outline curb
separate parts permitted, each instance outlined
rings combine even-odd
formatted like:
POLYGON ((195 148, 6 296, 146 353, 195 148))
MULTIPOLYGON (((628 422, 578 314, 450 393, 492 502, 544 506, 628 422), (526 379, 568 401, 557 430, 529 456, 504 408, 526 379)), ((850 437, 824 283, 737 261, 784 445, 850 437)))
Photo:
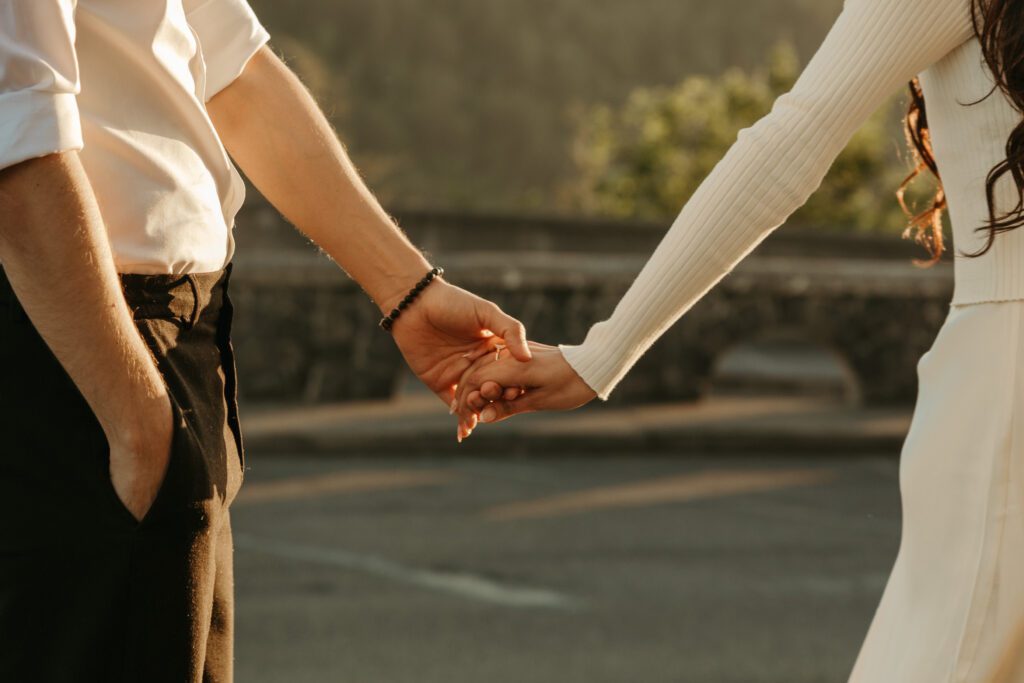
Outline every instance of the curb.
POLYGON ((322 457, 403 456, 515 457, 608 456, 624 455, 685 457, 689 455, 855 455, 898 457, 905 435, 863 435, 816 433, 799 434, 775 432, 700 430, 673 433, 655 431, 594 437, 582 437, 576 434, 545 434, 482 432, 478 430, 470 439, 458 445, 449 433, 405 435, 362 433, 343 438, 313 433, 277 433, 244 438, 247 453, 303 454, 322 457))

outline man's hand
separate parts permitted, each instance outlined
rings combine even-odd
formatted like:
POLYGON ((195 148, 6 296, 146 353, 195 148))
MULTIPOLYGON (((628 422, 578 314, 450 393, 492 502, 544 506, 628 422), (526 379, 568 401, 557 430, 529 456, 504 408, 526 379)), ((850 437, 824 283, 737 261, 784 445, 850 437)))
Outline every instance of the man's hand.
POLYGON ((568 410, 577 408, 596 398, 596 392, 587 385, 572 368, 557 347, 530 342, 533 359, 526 364, 502 354, 498 351, 478 358, 459 380, 456 395, 456 410, 459 422, 458 432, 460 440, 471 434, 478 421, 489 423, 503 420, 513 415, 541 410, 568 410))
POLYGON ((137 520, 141 521, 150 509, 165 478, 170 456, 173 431, 172 414, 169 398, 164 396, 165 410, 153 416, 157 418, 151 427, 141 429, 138 437, 132 438, 130 442, 116 438, 110 439, 109 468, 112 484, 120 500, 137 520))
POLYGON ((0 171, 0 254, 5 272, 18 299, 32 323, 88 403, 111 445, 111 475, 115 490, 137 519, 149 508, 167 465, 171 421, 168 391, 151 352, 137 329, 123 294, 96 199, 76 152, 68 152, 26 161, 0 171))
MULTIPOLYGON (((252 57, 242 74, 206 104, 215 126, 230 155, 255 185, 286 218, 334 259, 387 313, 432 266, 392 220, 366 186, 319 106, 294 73, 266 45, 252 57)), ((518 359, 527 360, 529 356, 522 325, 492 304, 438 279, 424 290, 396 321, 392 333, 411 369, 449 406, 453 400, 455 383, 478 355, 503 340, 518 359)))
MULTIPOLYGON (((456 384, 479 356, 491 354, 498 344, 504 344, 518 361, 528 361, 531 357, 523 325, 517 320, 506 314, 497 306, 437 277, 396 320, 392 329, 394 339, 413 372, 450 408, 454 402, 456 384)), ((394 302, 388 301, 380 307, 390 311, 394 302)))

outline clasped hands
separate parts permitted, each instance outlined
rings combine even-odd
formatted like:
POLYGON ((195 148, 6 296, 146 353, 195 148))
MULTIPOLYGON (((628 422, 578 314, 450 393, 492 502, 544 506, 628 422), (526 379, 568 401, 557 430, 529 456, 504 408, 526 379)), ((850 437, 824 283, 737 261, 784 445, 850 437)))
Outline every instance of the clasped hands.
POLYGON ((457 385, 451 411, 458 416, 457 437, 459 441, 469 436, 479 423, 494 423, 517 414, 545 410, 570 410, 582 406, 595 398, 596 394, 569 365, 558 347, 528 341, 531 358, 525 362, 501 344, 495 344, 494 349, 475 356, 472 365, 464 372, 457 385))
MULTIPOLYGON (((458 417, 457 436, 459 441, 469 436, 480 422, 497 422, 516 414, 541 410, 568 410, 581 406, 597 396, 573 370, 557 347, 527 341, 524 326, 494 304, 438 278, 396 321, 392 334, 409 367, 458 417)), ((381 310, 390 310, 392 302, 384 301, 381 310)))

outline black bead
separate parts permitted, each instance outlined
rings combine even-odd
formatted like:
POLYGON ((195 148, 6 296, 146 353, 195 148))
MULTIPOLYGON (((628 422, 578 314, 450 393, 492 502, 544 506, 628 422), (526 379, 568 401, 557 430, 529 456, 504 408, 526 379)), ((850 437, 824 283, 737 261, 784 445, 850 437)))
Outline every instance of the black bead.
POLYGON ((438 267, 434 267, 417 283, 389 314, 380 320, 379 326, 386 331, 391 332, 395 320, 405 308, 412 304, 416 297, 438 276, 442 275, 444 272, 443 268, 438 267))

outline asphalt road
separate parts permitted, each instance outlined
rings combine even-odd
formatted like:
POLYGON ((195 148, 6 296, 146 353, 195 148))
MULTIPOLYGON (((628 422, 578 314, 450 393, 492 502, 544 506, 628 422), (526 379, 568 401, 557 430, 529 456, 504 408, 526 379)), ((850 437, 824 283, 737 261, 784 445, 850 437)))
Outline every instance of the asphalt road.
POLYGON ((251 454, 245 486, 234 508, 237 607, 236 678, 243 683, 471 683, 680 682, 707 683, 845 683, 892 564, 899 541, 898 461, 893 456, 759 457, 740 456, 519 458, 307 458, 251 454))

